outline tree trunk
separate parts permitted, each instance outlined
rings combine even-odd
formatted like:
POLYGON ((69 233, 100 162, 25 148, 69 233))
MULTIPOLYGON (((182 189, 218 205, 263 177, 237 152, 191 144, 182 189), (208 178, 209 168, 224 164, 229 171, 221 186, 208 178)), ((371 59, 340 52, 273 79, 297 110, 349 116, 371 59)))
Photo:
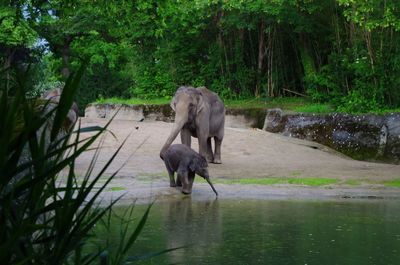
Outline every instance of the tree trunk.
POLYGON ((274 47, 275 31, 275 27, 273 27, 271 35, 271 30, 268 34, 268 45, 267 52, 266 50, 268 60, 267 63, 267 93, 268 97, 274 97, 275 95, 274 91, 273 72, 273 66, 274 60, 273 62, 274 52, 274 47))
POLYGON ((66 79, 69 77, 70 73, 69 63, 70 53, 70 45, 72 41, 72 37, 68 36, 64 38, 64 42, 63 44, 61 53, 62 57, 62 67, 61 72, 63 77, 66 79))
POLYGON ((371 37, 371 33, 369 30, 365 29, 364 32, 364 36, 366 43, 368 53, 370 61, 371 69, 372 69, 374 86, 376 87, 378 86, 378 82, 376 77, 375 74, 375 66, 374 51, 372 45, 371 37))
POLYGON ((263 60, 265 55, 264 51, 265 47, 265 21, 263 18, 260 23, 259 32, 259 37, 258 54, 257 73, 257 82, 255 90, 255 96, 258 97, 259 97, 261 82, 261 76, 263 65, 263 60))
POLYGON ((9 68, 11 67, 14 55, 16 51, 15 49, 10 48, 6 48, 5 57, 3 68, 6 72, 6 89, 8 89, 10 84, 10 78, 11 80, 10 72, 9 68))
MULTIPOLYGON (((225 51, 224 48, 222 32, 222 28, 221 30, 220 27, 219 23, 221 18, 223 17, 224 13, 223 11, 219 11, 217 14, 215 21, 215 25, 218 30, 217 41, 218 45, 223 52, 225 51)), ((221 74, 223 77, 225 72, 224 69, 224 64, 223 62, 225 58, 222 58, 222 55, 220 58, 220 64, 221 74)))
MULTIPOLYGON (((223 42, 222 37, 222 33, 221 30, 218 34, 217 43, 218 43, 220 48, 223 49, 223 42)), ((221 75, 224 76, 224 68, 223 59, 221 55, 220 59, 220 63, 221 75)))
MULTIPOLYGON (((299 49, 300 53, 300 57, 303 70, 304 77, 307 79, 311 78, 316 74, 316 70, 313 57, 310 51, 309 39, 307 35, 303 34, 300 34, 300 38, 301 44, 299 49)), ((301 92, 304 92, 304 84, 301 92)))

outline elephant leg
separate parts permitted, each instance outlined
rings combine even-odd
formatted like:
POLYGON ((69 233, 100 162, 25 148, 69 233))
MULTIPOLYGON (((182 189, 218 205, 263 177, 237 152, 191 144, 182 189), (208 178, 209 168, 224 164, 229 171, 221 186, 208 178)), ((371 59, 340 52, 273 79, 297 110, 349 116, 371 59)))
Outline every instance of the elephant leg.
POLYGON ((182 144, 187 145, 185 146, 191 147, 191 134, 189 130, 187 129, 182 129, 180 135, 181 133, 181 140, 182 144))
POLYGON ((174 171, 170 170, 167 166, 167 169, 169 177, 169 186, 172 187, 176 187, 175 179, 174 175, 174 171))
POLYGON ((170 181, 170 187, 176 187, 176 185, 174 177, 174 172, 166 161, 165 160, 165 164, 169 175, 170 181))
POLYGON ((212 150, 211 137, 207 138, 207 157, 211 159, 209 160, 212 161, 214 160, 214 156, 212 150))
POLYGON ((215 145, 215 150, 213 163, 217 164, 221 164, 222 163, 221 158, 221 150, 222 138, 214 137, 215 145))
POLYGON ((182 187, 182 182, 180 178, 181 177, 177 177, 176 184, 178 187, 182 187))
MULTIPOLYGON (((197 128, 196 129, 196 133, 199 143, 199 154, 203 156, 208 162, 212 162, 213 161, 212 152, 208 152, 208 148, 209 128, 209 117, 205 115, 200 115, 197 117, 196 124, 197 128)), ((210 144, 211 146, 211 141, 210 144)))
POLYGON ((173 174, 169 174, 170 182, 170 187, 176 187, 177 186, 174 179, 174 174, 172 173, 173 174))
POLYGON ((188 187, 190 191, 191 194, 192 190, 192 189, 195 177, 195 172, 189 172, 188 177, 188 183, 189 181, 188 185, 189 183, 188 187))
POLYGON ((182 185, 182 193, 186 194, 190 194, 191 192, 190 184, 189 181, 188 176, 188 172, 186 171, 180 171, 179 174, 179 178, 181 179, 182 185))
POLYGON ((199 154, 206 158, 206 159, 208 162, 212 162, 213 161, 213 157, 208 153, 207 142, 207 137, 202 136, 198 134, 199 146, 199 154))

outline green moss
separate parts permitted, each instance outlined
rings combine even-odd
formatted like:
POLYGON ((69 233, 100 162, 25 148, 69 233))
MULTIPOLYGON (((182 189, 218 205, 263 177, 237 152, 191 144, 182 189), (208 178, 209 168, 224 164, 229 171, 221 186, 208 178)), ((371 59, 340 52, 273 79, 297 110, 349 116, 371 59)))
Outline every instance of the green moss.
MULTIPOLYGON (((272 99, 268 98, 255 98, 235 100, 223 100, 226 106, 226 107, 234 109, 261 109, 280 108, 284 110, 307 113, 329 113, 334 111, 338 111, 328 104, 314 103, 307 98, 291 97, 281 97, 272 99)), ((139 105, 143 104, 148 105, 169 105, 171 97, 148 99, 133 98, 127 99, 114 97, 103 99, 105 98, 98 99, 95 103, 103 104, 107 103, 112 104, 122 104, 139 105)), ((375 114, 400 113, 400 108, 396 109, 381 109, 369 112, 375 114)))
POLYGON ((127 189, 125 187, 121 187, 117 186, 115 187, 110 187, 109 190, 112 191, 122 191, 127 189))
MULTIPOLYGON (((250 98, 252 99, 230 100, 224 100, 224 104, 229 108, 248 109, 257 109, 276 108, 278 107, 287 110, 294 110, 299 107, 306 106, 311 103, 307 100, 303 98, 280 98, 270 99, 250 98)), ((104 98, 98 99, 95 103, 103 104, 107 103, 112 104, 125 104, 138 105, 142 104, 151 105, 162 105, 170 103, 170 98, 141 99, 139 98, 124 99, 115 97, 105 99, 104 98)))
POLYGON ((345 185, 356 186, 361 184, 359 180, 351 179, 349 179, 341 183, 345 185))
POLYGON ((327 104, 306 104, 308 105, 300 106, 295 108, 294 111, 298 112, 307 113, 329 113, 333 111, 333 107, 327 104))
POLYGON ((298 107, 306 105, 311 103, 309 101, 303 98, 282 98, 266 99, 255 98, 251 99, 231 100, 224 100, 225 105, 230 108, 260 108, 264 109, 268 108, 281 108, 285 110, 293 110, 298 107))
POLYGON ((135 98, 125 99, 114 97, 112 98, 108 98, 104 99, 104 98, 99 99, 94 103, 106 104, 104 103, 115 104, 122 104, 139 105, 143 104, 150 105, 158 105, 169 104, 171 99, 167 98, 145 99, 135 98))
POLYGON ((244 184, 252 184, 267 185, 282 184, 287 183, 285 179, 279 178, 262 178, 258 179, 254 178, 251 178, 247 179, 242 179, 234 180, 233 183, 244 184))
POLYGON ((289 184, 303 185, 312 186, 321 186, 333 184, 335 184, 339 181, 337 179, 327 178, 290 178, 288 181, 289 184))
POLYGON ((375 109, 367 111, 362 112, 358 111, 349 111, 340 109, 336 109, 335 112, 349 114, 359 115, 363 114, 367 114, 384 115, 394 113, 400 113, 400 108, 378 108, 380 109, 375 109))
POLYGON ((314 186, 322 186, 327 185, 334 184, 338 183, 338 179, 328 178, 301 178, 271 177, 264 178, 249 178, 233 179, 229 180, 225 179, 213 179, 212 181, 216 183, 227 184, 245 184, 243 185, 250 184, 264 185, 287 184, 299 185, 314 186))
POLYGON ((395 187, 400 188, 400 179, 394 179, 396 180, 386 181, 383 183, 385 186, 391 187, 395 187))

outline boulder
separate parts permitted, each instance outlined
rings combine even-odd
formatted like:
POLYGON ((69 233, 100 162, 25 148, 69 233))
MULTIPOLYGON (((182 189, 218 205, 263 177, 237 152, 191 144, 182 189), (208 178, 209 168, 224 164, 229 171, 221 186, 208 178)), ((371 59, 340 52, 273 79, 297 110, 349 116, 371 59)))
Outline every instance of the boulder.
POLYGON ((263 127, 263 130, 271 132, 279 132, 283 130, 282 125, 285 123, 282 123, 282 117, 283 113, 281 109, 277 108, 273 108, 275 109, 271 109, 267 110, 267 111, 263 127))

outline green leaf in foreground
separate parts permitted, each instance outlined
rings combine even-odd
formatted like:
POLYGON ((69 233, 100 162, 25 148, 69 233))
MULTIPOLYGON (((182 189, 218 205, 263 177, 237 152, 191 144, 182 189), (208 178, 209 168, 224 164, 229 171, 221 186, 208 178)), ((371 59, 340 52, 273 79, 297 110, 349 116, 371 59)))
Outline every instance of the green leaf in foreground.
MULTIPOLYGON (((120 197, 105 205, 100 205, 102 192, 121 168, 117 169, 100 184, 100 180, 119 152, 128 138, 125 139, 109 159, 98 170, 94 170, 103 142, 101 138, 115 116, 103 127, 96 126, 81 128, 80 123, 75 131, 66 131, 63 126, 85 67, 81 67, 76 75, 72 74, 63 91, 59 104, 50 104, 38 99, 27 99, 25 95, 26 76, 14 76, 17 81, 12 87, 1 87, 0 99, 2 115, 0 117, 0 131, 2 147, 0 151, 0 208, 0 264, 96 264, 104 249, 85 252, 85 246, 89 244, 94 228, 111 210, 120 197), (81 154, 92 149, 95 142, 99 142, 86 173, 81 177, 75 173, 75 162, 81 154), (13 96, 9 96, 9 91, 13 91, 13 96), (90 136, 81 137, 85 133, 90 136)), ((150 206, 131 236, 119 246, 126 260, 127 251, 134 243, 145 225, 150 210, 150 206)), ((107 264, 123 264, 115 262, 107 264)))

